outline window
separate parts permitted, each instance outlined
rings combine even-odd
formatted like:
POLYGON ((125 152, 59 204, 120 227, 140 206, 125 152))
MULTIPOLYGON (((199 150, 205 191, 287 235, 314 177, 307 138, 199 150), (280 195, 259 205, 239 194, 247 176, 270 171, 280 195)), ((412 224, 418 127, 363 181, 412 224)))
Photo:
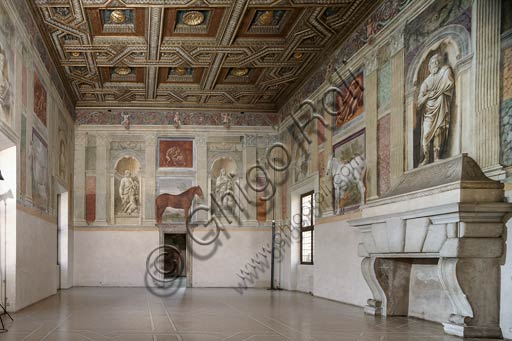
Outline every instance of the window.
POLYGON ((300 215, 301 219, 300 224, 301 233, 300 234, 300 256, 301 264, 313 264, 313 242, 314 220, 313 198, 314 194, 313 191, 305 194, 301 195, 301 202, 300 215))

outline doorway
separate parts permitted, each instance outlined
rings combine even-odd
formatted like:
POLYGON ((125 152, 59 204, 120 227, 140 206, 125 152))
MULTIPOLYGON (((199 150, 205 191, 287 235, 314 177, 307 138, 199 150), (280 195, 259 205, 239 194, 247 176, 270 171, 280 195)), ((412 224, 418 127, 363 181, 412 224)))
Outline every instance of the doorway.
POLYGON ((17 183, 17 151, 16 147, 10 138, 0 131, 0 236, 0 303, 10 311, 14 309, 15 300, 16 260, 16 221, 17 210, 16 205, 17 183))
POLYGON ((58 219, 57 223, 57 264, 58 268, 57 281, 57 289, 66 289, 71 287, 72 285, 71 271, 70 248, 71 239, 69 233, 69 196, 67 190, 61 185, 57 183, 57 215, 58 219))
POLYGON ((164 244, 169 245, 176 247, 179 251, 179 255, 174 252, 166 252, 164 256, 164 270, 166 274, 165 276, 172 277, 170 276, 179 277, 187 277, 187 268, 186 237, 186 233, 164 233, 164 244), (182 264, 180 273, 176 275, 176 271, 178 262, 182 264))

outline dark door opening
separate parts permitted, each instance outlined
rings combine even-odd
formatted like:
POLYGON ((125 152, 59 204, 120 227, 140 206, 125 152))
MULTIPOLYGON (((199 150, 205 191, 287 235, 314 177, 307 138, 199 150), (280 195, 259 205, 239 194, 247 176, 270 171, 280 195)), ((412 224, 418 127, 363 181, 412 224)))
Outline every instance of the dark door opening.
POLYGON ((165 233, 164 236, 164 244, 176 247, 179 251, 179 255, 172 250, 166 249, 166 253, 164 256, 164 269, 166 278, 173 277, 186 277, 187 272, 186 265, 186 234, 182 233, 181 234, 165 233), (176 272, 178 268, 178 264, 181 262, 182 265, 181 270, 178 276, 176 276, 176 272))

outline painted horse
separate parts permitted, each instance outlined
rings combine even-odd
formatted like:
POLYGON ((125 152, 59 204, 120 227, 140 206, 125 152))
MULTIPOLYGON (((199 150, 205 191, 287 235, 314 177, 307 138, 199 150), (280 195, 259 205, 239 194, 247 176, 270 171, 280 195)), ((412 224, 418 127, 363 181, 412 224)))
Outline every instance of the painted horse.
POLYGON ((165 193, 158 196, 155 201, 156 211, 156 218, 157 224, 161 224, 163 215, 167 207, 170 207, 178 209, 183 209, 185 216, 185 224, 188 225, 188 218, 190 207, 192 206, 192 202, 196 195, 201 199, 205 199, 204 198, 203 192, 200 186, 195 186, 188 189, 180 194, 174 195, 165 193))
POLYGON ((328 162, 325 175, 332 174, 333 181, 333 185, 335 192, 335 199, 334 204, 335 214, 342 213, 341 203, 350 184, 355 183, 357 184, 360 194, 360 202, 361 208, 364 203, 366 191, 364 182, 367 168, 365 157, 356 153, 353 158, 346 163, 339 160, 333 155, 328 162))

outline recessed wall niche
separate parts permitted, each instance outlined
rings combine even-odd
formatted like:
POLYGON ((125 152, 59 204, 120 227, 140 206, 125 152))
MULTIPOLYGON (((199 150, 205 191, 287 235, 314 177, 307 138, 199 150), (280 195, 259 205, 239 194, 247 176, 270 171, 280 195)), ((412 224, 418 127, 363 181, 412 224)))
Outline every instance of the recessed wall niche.
POLYGON ((141 212, 142 208, 141 203, 141 179, 140 171, 141 167, 140 163, 135 157, 129 156, 125 156, 117 161, 112 177, 112 188, 113 210, 116 224, 126 224, 128 225, 140 223, 141 212))

